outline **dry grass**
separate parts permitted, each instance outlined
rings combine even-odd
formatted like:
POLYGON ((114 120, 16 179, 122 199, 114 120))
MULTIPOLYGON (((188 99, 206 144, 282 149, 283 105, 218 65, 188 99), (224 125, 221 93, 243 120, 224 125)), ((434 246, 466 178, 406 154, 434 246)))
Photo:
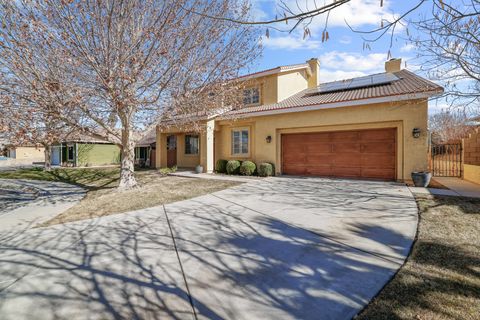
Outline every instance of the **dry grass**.
POLYGON ((394 278, 379 295, 360 315, 357 319, 416 319, 420 320, 433 319, 479 319, 480 311, 480 199, 473 199, 454 197, 417 197, 420 214, 420 221, 417 239, 411 254, 406 263, 394 278))
POLYGON ((0 178, 19 179, 30 179, 54 181, 58 181, 75 184, 86 188, 88 191, 84 199, 68 210, 41 225, 45 226, 86 219, 141 209, 191 198, 228 188, 240 184, 237 182, 178 177, 162 175, 158 170, 138 170, 135 174, 140 188, 121 192, 116 189, 119 181, 119 168, 84 168, 80 169, 64 168, 47 172, 40 169, 25 169, 8 172, 0 172, 0 178))

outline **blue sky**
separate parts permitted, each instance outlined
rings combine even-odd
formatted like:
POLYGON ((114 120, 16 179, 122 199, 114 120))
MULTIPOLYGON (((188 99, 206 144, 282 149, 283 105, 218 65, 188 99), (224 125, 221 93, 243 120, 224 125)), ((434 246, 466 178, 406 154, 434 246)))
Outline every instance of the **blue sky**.
MULTIPOLYGON (((322 32, 325 25, 325 17, 316 17, 310 25, 312 36, 303 41, 303 29, 299 28, 292 33, 270 30, 270 38, 263 37, 264 54, 252 71, 256 71, 282 65, 300 63, 313 57, 320 58, 320 77, 322 82, 349 78, 383 71, 389 49, 393 57, 400 58, 407 62, 407 68, 414 71, 416 67, 415 54, 415 47, 406 42, 406 28, 411 35, 415 30, 411 27, 401 27, 396 31, 392 47, 390 49, 390 36, 386 35, 379 40, 370 44, 372 50, 363 50, 363 41, 360 34, 352 32, 346 25, 345 20, 353 27, 362 30, 371 30, 379 26, 382 18, 390 19, 403 13, 418 1, 414 0, 384 0, 384 6, 380 8, 380 0, 352 0, 351 2, 336 9, 330 14, 328 28, 330 38, 327 42, 321 43, 322 32)), ((254 14, 259 20, 274 17, 277 8, 275 0, 253 0, 254 14)), ((427 5, 409 16, 416 19, 421 13, 428 13, 429 6, 427 5)), ((313 3, 313 0, 298 0, 299 4, 313 3)), ((295 0, 284 0, 291 4, 291 8, 295 8, 295 0)), ((333 0, 316 0, 318 4, 324 1, 328 3, 333 0)), ((289 28, 282 24, 278 27, 289 28)))

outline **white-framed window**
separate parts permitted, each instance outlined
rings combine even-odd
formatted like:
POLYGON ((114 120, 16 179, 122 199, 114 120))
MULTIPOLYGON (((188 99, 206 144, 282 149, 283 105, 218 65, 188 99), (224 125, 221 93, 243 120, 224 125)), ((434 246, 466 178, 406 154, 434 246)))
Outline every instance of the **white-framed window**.
POLYGON ((259 104, 260 102, 260 89, 257 87, 250 87, 252 88, 247 88, 243 90, 243 103, 246 105, 259 104))
POLYGON ((199 136, 197 135, 185 135, 185 154, 190 155, 197 155, 199 152, 199 136))
POLYGON ((74 159, 74 146, 72 145, 68 145, 67 148, 67 160, 69 161, 73 161, 74 159))
POLYGON ((234 129, 236 130, 232 130, 232 155, 245 155, 249 153, 249 133, 248 129, 234 129))

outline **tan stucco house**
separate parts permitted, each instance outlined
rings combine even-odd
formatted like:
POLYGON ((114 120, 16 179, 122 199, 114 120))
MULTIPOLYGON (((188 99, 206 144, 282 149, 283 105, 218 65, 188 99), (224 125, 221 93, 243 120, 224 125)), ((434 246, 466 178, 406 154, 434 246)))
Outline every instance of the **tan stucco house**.
POLYGON ((35 145, 24 144, 22 145, 6 145, 6 155, 8 158, 15 159, 19 161, 29 162, 40 162, 44 161, 45 157, 45 148, 35 145))
POLYGON ((401 59, 395 59, 385 62, 385 73, 341 81, 330 82, 323 77, 318 59, 311 59, 305 63, 274 68, 241 77, 245 82, 244 107, 203 118, 202 130, 193 133, 164 122, 158 125, 156 139, 156 167, 175 166, 189 168, 201 164, 206 172, 212 172, 217 159, 235 159, 274 163, 276 174, 376 179, 401 181, 410 179, 411 171, 427 170, 427 120, 428 98, 443 92, 442 87, 401 68, 401 59))

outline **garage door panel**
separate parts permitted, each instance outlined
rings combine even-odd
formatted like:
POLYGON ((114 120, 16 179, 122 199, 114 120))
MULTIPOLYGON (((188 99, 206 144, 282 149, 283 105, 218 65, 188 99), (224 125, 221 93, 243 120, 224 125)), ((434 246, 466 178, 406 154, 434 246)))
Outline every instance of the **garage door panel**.
POLYGON ((395 141, 396 139, 396 132, 393 130, 387 130, 382 129, 378 130, 371 130, 359 131, 359 140, 362 141, 395 141))
POLYGON ((323 163, 334 164, 336 158, 334 154, 330 153, 312 153, 314 154, 307 155, 305 158, 304 164, 309 165, 313 165, 313 166, 322 164, 323 163))
POLYGON ((332 132, 331 135, 331 141, 336 142, 354 141, 358 140, 358 131, 343 131, 345 132, 339 131, 341 132, 332 132))
POLYGON ((360 164, 361 167, 370 168, 395 168, 395 158, 393 158, 389 155, 381 154, 362 154, 360 158, 361 159, 360 164))
POLYGON ((366 130, 332 132, 292 134, 282 135, 282 171, 285 174, 326 176, 333 177, 368 178, 394 180, 396 172, 396 129, 374 129, 366 130))
POLYGON ((362 169, 358 167, 350 167, 340 166, 336 166, 333 170, 333 176, 340 177, 347 177, 360 178, 362 175, 362 169))
POLYGON ((306 151, 309 155, 315 153, 331 153, 332 151, 332 145, 331 143, 323 142, 318 142, 320 143, 315 143, 307 144, 305 149, 306 151))
POLYGON ((334 143, 333 146, 333 152, 338 153, 355 153, 355 152, 359 153, 361 150, 361 145, 357 143, 334 143))
POLYGON ((306 174, 310 175, 323 176, 329 176, 327 177, 333 176, 332 166, 312 166, 307 168, 305 169, 306 174))
POLYGON ((395 153, 395 143, 389 143, 369 142, 365 142, 361 143, 361 149, 363 153, 386 153, 390 154, 395 153))
POLYGON ((359 153, 339 153, 335 155, 335 165, 341 167, 360 167, 362 162, 362 160, 359 153))

